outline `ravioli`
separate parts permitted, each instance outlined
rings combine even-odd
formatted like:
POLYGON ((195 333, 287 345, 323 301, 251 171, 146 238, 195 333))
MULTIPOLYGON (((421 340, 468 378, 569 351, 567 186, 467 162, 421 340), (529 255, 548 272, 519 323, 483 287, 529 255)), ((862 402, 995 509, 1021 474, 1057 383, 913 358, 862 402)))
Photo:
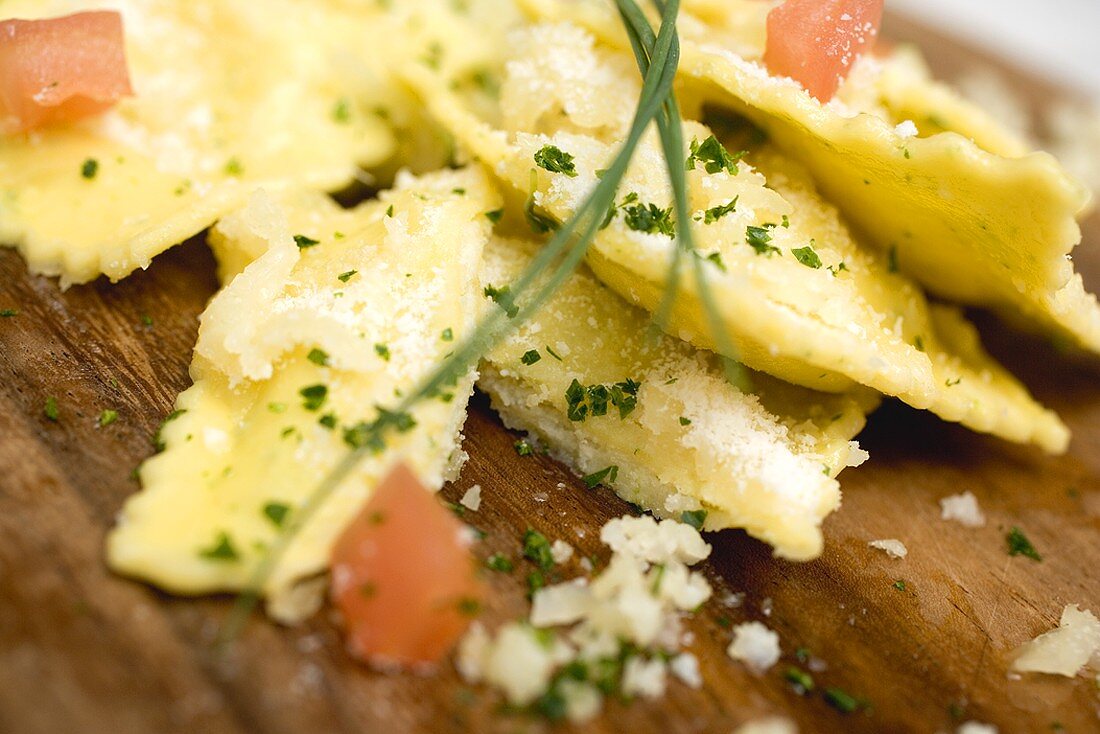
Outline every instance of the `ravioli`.
MULTIPOLYGON (((531 433, 551 454, 594 482, 610 485, 621 497, 661 516, 680 518, 683 512, 706 510, 706 530, 738 527, 773 545, 778 556, 802 561, 818 556, 822 548, 821 519, 839 506, 840 494, 835 477, 844 467, 859 464, 866 456, 851 439, 863 428, 865 414, 876 406, 879 398, 867 389, 833 396, 786 384, 762 375, 752 375, 753 392, 743 394, 727 382, 715 357, 676 339, 651 332, 646 314, 623 301, 582 266, 539 311, 483 359, 478 383, 508 426, 531 433), (635 383, 632 409, 621 399, 602 416, 594 409, 578 421, 567 396, 574 381, 580 386, 623 390, 623 384, 635 383)), ((485 287, 499 287, 515 280, 537 250, 535 243, 495 239, 489 243, 481 277, 485 287)))
MULTIPOLYGON (((896 270, 896 255, 886 256, 859 246, 834 207, 822 199, 802 167, 772 149, 750 155, 759 171, 742 162, 736 171, 707 172, 699 161, 688 174, 695 240, 736 358, 751 368, 817 390, 844 391, 859 383, 969 427, 1014 441, 1035 443, 1050 452, 1064 452, 1070 435, 1056 415, 1036 404, 1024 387, 982 350, 961 315, 934 317, 922 292, 896 270)), ((561 222, 569 218, 617 149, 620 123, 614 110, 605 114, 603 126, 593 114, 566 124, 553 115, 527 118, 539 133, 495 131, 467 111, 459 97, 428 71, 416 70, 410 76, 426 103, 465 146, 520 192, 531 191, 531 208, 561 222), (573 171, 553 172, 536 167, 537 153, 549 145, 572 157, 573 171)), ((588 263, 599 278, 622 296, 656 312, 666 291, 666 275, 673 248, 670 193, 661 150, 652 134, 641 145, 621 187, 619 206, 588 252, 588 263)), ((555 24, 526 31, 517 45, 526 49, 523 59, 509 62, 505 90, 523 67, 538 62, 557 73, 541 75, 527 93, 541 97, 547 109, 570 111, 572 97, 585 89, 605 55, 576 27, 555 24)), ((670 315, 669 332, 704 348, 718 349, 693 278, 684 278, 670 315)), ((697 146, 711 134, 704 126, 689 124, 685 136, 697 146)), ((523 94, 504 95, 501 103, 520 102, 522 112, 532 108, 523 94)), ((636 91, 636 83, 624 75, 619 85, 636 91)), ((506 122, 516 116, 505 106, 501 116, 506 122)))
POLYGON ((362 45, 371 45, 373 6, 344 12, 331 2, 275 0, 259 3, 236 0, 9 0, 2 5, 5 17, 49 17, 104 6, 121 11, 124 19, 128 60, 136 93, 105 114, 79 123, 6 139, 0 144, 0 243, 18 246, 33 272, 60 276, 62 285, 90 281, 102 273, 115 281, 148 264, 155 255, 201 231, 226 213, 240 207, 255 188, 277 189, 296 185, 332 190, 348 185, 360 169, 384 162, 394 149, 393 133, 374 111, 392 96, 391 85, 357 54, 362 45), (91 178, 81 174, 88 159, 99 165, 91 178))
MULTIPOLYGON (((108 561, 116 572, 144 579, 173 592, 190 594, 244 588, 281 527, 301 510, 324 476, 350 451, 344 432, 375 417, 413 387, 470 329, 480 304, 480 291, 470 273, 477 270, 490 225, 483 213, 500 205, 485 176, 472 172, 443 172, 418 180, 403 176, 396 190, 348 212, 318 193, 286 192, 274 199, 258 193, 246 209, 227 218, 217 228, 225 249, 233 239, 254 239, 241 245, 258 255, 214 298, 204 314, 191 372, 195 384, 177 398, 175 417, 161 429, 164 450, 141 467, 142 490, 127 502, 108 541, 108 561)), ((422 402, 410 412, 415 424, 403 432, 391 431, 384 453, 367 456, 304 525, 262 587, 272 615, 287 622, 302 618, 318 600, 301 583, 325 571, 332 543, 394 461, 401 457, 433 490, 455 475, 463 457, 458 440, 472 383, 471 374, 449 391, 422 402)))
MULTIPOLYGON (((1088 207, 1089 195, 1049 153, 1024 153, 1006 134, 991 131, 988 118, 973 123, 966 118, 973 110, 942 87, 907 82, 904 73, 893 73, 884 79, 883 99, 895 111, 923 116, 916 123, 947 131, 927 137, 906 138, 882 117, 857 112, 837 103, 821 105, 790 80, 769 77, 764 68, 718 43, 684 40, 681 45, 680 74, 701 84, 702 94, 731 107, 754 122, 783 150, 808 168, 825 194, 879 249, 896 251, 900 267, 936 295, 963 304, 993 307, 1013 318, 1022 317, 1038 327, 1093 351, 1100 351, 1100 304, 1084 287, 1068 256, 1082 237, 1077 221, 1088 207), (991 150, 984 150, 962 134, 974 135, 991 150)), ((527 10, 544 19, 573 18, 604 40, 625 49, 625 43, 607 3, 522 0, 527 10)))

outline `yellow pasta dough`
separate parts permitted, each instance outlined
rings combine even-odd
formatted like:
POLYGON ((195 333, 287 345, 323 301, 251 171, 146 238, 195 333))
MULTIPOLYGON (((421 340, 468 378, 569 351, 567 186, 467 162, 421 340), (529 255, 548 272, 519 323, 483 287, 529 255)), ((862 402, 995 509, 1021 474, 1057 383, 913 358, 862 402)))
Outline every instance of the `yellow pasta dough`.
MULTIPOLYGON (((847 466, 860 464, 866 456, 851 439, 862 429, 865 414, 878 404, 877 396, 866 390, 837 395, 822 394, 759 375, 752 376, 753 392, 742 393, 726 381, 714 355, 648 329, 648 315, 624 302, 583 267, 526 323, 484 358, 478 383, 508 426, 531 433, 555 455, 580 473, 613 487, 622 497, 660 516, 680 517, 684 512, 705 509, 707 530, 738 527, 773 545, 778 556, 800 560, 816 557, 822 549, 821 521, 840 504, 840 492, 834 476, 847 466), (636 406, 621 418, 621 409, 612 404, 606 415, 588 415, 582 420, 571 419, 567 394, 573 381, 587 389, 636 383, 636 406)), ((481 281, 488 287, 513 282, 537 250, 535 244, 493 239, 487 250, 481 281)))
MULTIPOLYGON (((761 166, 709 172, 698 162, 688 174, 695 237, 736 357, 748 366, 804 386, 824 390, 844 390, 859 383, 977 430, 1063 452, 1069 432, 1055 415, 1039 406, 1013 377, 960 332, 971 333, 961 316, 934 318, 922 292, 896 270, 897 253, 887 256, 859 247, 835 208, 822 199, 802 167, 773 150, 749 156, 761 166)), ((551 25, 525 31, 524 56, 509 62, 504 88, 522 84, 527 66, 540 65, 545 70, 527 93, 540 96, 547 114, 532 115, 529 100, 517 89, 502 97, 502 120, 525 120, 530 130, 496 131, 478 119, 428 70, 412 70, 410 76, 426 103, 468 148, 520 192, 531 192, 530 207, 559 221, 567 220, 615 152, 621 125, 613 100, 602 118, 597 110, 571 116, 574 97, 590 98, 586 86, 622 67, 575 26, 551 25), (539 153, 548 145, 571 155, 575 171, 551 173, 535 164, 539 153)), ((666 273, 674 245, 669 224, 663 232, 653 222, 631 223, 631 217, 662 212, 668 224, 671 201, 663 158, 653 135, 641 146, 620 189, 621 203, 589 251, 588 263, 601 280, 627 298, 656 312, 666 291, 666 273)), ((671 312, 670 332, 704 348, 716 347, 694 280, 686 279, 671 312)), ((711 132, 693 123, 686 128, 689 141, 698 146, 711 132)), ((624 73, 618 84, 633 92, 637 83, 624 73)))
MULTIPOLYGON (((108 542, 108 560, 113 569, 182 594, 243 588, 285 520, 300 510, 327 472, 350 452, 344 431, 376 418, 380 407, 392 406, 465 336, 480 305, 480 290, 469 274, 478 268, 489 225, 483 213, 499 205, 484 176, 471 172, 444 172, 421 179, 401 178, 397 189, 350 212, 318 193, 287 192, 276 199, 258 193, 245 210, 226 218, 218 228, 225 249, 233 239, 257 255, 213 300, 204 314, 191 372, 195 384, 178 397, 176 416, 161 429, 164 451, 146 462, 141 471, 143 490, 128 501, 108 542)), ((386 453, 365 457, 294 538, 263 588, 272 615, 289 621, 304 616, 314 600, 298 584, 326 570, 331 544, 396 458, 406 461, 429 487, 438 489, 462 464, 458 438, 473 380, 470 375, 448 392, 424 401, 412 410, 412 430, 389 433, 386 453)))

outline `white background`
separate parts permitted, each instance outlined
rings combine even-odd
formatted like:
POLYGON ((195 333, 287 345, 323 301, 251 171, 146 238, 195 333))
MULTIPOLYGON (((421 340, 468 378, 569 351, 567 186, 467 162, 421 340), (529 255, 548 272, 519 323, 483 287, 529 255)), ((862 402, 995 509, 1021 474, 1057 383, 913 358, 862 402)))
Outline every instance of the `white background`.
POLYGON ((1100 99, 1100 0, 885 0, 888 9, 939 29, 1013 60, 1019 65, 1087 92, 1094 98, 1100 99))

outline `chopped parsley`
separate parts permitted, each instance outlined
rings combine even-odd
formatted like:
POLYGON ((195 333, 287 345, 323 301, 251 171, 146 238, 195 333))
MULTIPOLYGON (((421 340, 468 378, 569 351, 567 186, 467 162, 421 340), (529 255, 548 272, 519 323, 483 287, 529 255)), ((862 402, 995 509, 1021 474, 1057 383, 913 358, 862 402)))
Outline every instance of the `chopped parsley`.
POLYGON ((502 287, 498 288, 490 284, 484 287, 483 292, 485 296, 493 300, 499 306, 503 309, 509 318, 513 318, 518 314, 519 308, 515 305, 511 292, 510 286, 506 285, 502 287))
POLYGON ((897 246, 893 244, 888 251, 888 272, 895 273, 899 271, 899 264, 897 246))
POLYGON ((706 256, 706 260, 713 263, 717 268, 723 272, 727 272, 727 269, 721 256, 721 253, 716 251, 706 256))
POLYGON ((713 207, 705 210, 703 220, 704 225, 709 225, 717 221, 726 215, 735 211, 739 197, 736 196, 726 204, 713 207))
POLYGON ((320 244, 319 240, 301 234, 297 234, 292 237, 295 243, 299 249, 305 249, 320 244))
POLYGON ((451 327, 447 327, 442 331, 441 336, 441 340, 446 342, 450 342, 454 340, 453 330, 451 327))
POLYGON ((458 603, 458 611, 465 616, 476 616, 480 611, 481 607, 480 603, 477 599, 469 597, 462 597, 458 603))
POLYGON ((93 158, 88 158, 82 163, 81 170, 81 176, 85 179, 91 180, 95 178, 98 172, 99 164, 97 160, 93 158))
POLYGON ((861 705, 860 701, 844 691, 838 688, 833 687, 825 689, 824 693, 824 697, 827 703, 842 713, 851 713, 859 709, 861 705))
POLYGON ((616 482, 619 467, 616 465, 611 465, 603 469, 583 477, 582 480, 588 489, 592 489, 601 484, 606 484, 616 482))
POLYGON ((55 397, 50 396, 46 398, 43 411, 46 418, 53 422, 57 422, 60 416, 60 412, 58 403, 55 397))
POLYGON ((326 413, 318 419, 318 423, 325 428, 332 430, 336 428, 338 421, 337 416, 333 413, 326 413))
POLYGON ((374 348, 377 355, 385 361, 390 361, 391 355, 388 345, 381 343, 375 343, 374 348))
POLYGON ((303 399, 303 407, 308 410, 313 411, 319 410, 324 404, 327 397, 328 389, 326 385, 322 384, 317 384, 302 388, 299 393, 303 399))
POLYGON ((1022 531, 1014 525, 1007 534, 1006 539, 1008 546, 1008 551, 1010 556, 1023 555, 1035 561, 1041 561, 1042 557, 1022 531))
POLYGON ((679 424, 682 426, 687 426, 692 424, 691 420, 683 416, 679 416, 679 424))
POLYGON ((101 427, 105 427, 117 421, 119 416, 117 411, 110 409, 104 409, 100 414, 98 418, 98 425, 101 427))
POLYGON ((154 324, 152 317, 147 314, 141 314, 140 319, 142 325, 148 328, 152 328, 154 324))
POLYGON ((575 378, 566 391, 567 415, 570 421, 582 422, 590 415, 594 417, 607 415, 609 405, 619 408, 620 419, 624 419, 636 408, 638 391, 640 383, 628 378, 627 380, 608 386, 597 384, 586 387, 580 384, 575 378))
POLYGON ((529 366, 541 361, 541 355, 537 349, 532 349, 524 353, 521 357, 521 363, 529 366))
POLYGON ((545 535, 529 527, 525 532, 523 538, 523 556, 536 564, 541 570, 546 571, 550 570, 554 564, 550 543, 545 535))
POLYGON ((892 587, 900 591, 906 591, 907 587, 905 580, 898 579, 892 583, 892 587))
POLYGON ((284 413, 287 408, 287 404, 280 402, 269 402, 267 406, 268 410, 273 413, 278 414, 284 413))
POLYGON ((346 284, 352 277, 358 273, 358 271, 353 269, 345 272, 337 276, 340 281, 346 284))
POLYGON ((570 154, 553 145, 546 145, 534 154, 534 162, 541 168, 552 173, 561 173, 569 177, 577 177, 577 173, 574 162, 574 157, 570 154))
POLYGON ((499 222, 502 218, 504 214, 504 209, 495 209, 497 210, 488 211, 483 214, 490 222, 494 224, 499 222))
POLYGON ((225 164, 224 170, 227 175, 234 176, 239 176, 243 175, 243 165, 237 157, 232 157, 225 164))
POLYGON ((717 173, 723 170, 735 176, 738 172, 737 162, 747 153, 743 151, 731 155, 715 136, 711 135, 701 143, 694 138, 690 145, 690 154, 686 161, 685 170, 694 170, 696 162, 703 164, 704 170, 709 174, 717 173))
POLYGON ((822 262, 819 256, 813 248, 812 244, 801 248, 795 248, 790 251, 799 263, 807 267, 814 269, 820 269, 822 266, 822 262))
POLYGON ((762 226, 757 226, 749 225, 746 230, 746 241, 755 250, 758 255, 763 255, 770 256, 781 251, 778 248, 770 244, 772 238, 769 225, 762 226))
POLYGON ((681 513, 680 521, 693 527, 697 530, 702 530, 708 513, 705 509, 690 511, 685 511, 681 513))
POLYGON ((534 454, 534 450, 531 444, 525 440, 521 439, 512 444, 517 455, 522 456, 529 456, 534 454))
POLYGON ((514 568, 513 562, 506 556, 500 553, 495 553, 488 557, 485 563, 486 567, 494 571, 505 573, 511 572, 514 568))
POLYGON ((263 515, 269 519, 272 523, 278 527, 282 527, 291 508, 286 504, 278 502, 267 502, 262 509, 263 515))
POLYGON ((319 366, 328 366, 330 362, 330 358, 327 352, 318 348, 314 348, 307 354, 307 359, 311 362, 319 366))
POLYGON ((16 316, 20 313, 17 309, 13 308, 7 308, 0 311, 0 317, 5 318, 11 318, 16 316))
POLYGON ((557 220, 536 208, 533 195, 526 202, 524 210, 524 214, 530 228, 536 233, 543 234, 557 230, 560 226, 557 220))
POLYGON ((209 548, 199 550, 200 557, 210 560, 221 561, 235 561, 239 559, 239 554, 233 545, 229 535, 223 531, 219 533, 215 544, 209 548))
POLYGON ((925 346, 922 335, 917 335, 914 340, 914 347, 920 352, 925 352, 925 346))
POLYGON ((672 217, 672 207, 662 209, 651 203, 646 204, 639 203, 629 205, 624 208, 624 221, 631 230, 652 234, 660 234, 670 237, 675 236, 675 222, 672 217))
POLYGON ((332 111, 332 119, 336 122, 342 124, 346 124, 350 121, 351 113, 350 101, 345 97, 341 97, 334 105, 332 111))

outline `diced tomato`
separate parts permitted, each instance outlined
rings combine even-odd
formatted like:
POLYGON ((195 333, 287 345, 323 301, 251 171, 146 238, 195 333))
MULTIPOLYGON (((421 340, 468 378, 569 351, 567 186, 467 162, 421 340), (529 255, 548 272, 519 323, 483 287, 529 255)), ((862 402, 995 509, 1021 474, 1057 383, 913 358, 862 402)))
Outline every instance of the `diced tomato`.
POLYGON ((770 74, 789 77, 797 81, 813 96, 824 103, 831 99, 852 65, 860 56, 873 48, 882 19, 884 0, 788 0, 771 10, 767 18, 767 40, 764 60, 770 74))
POLYGON ((438 662, 457 642, 481 602, 483 591, 462 523, 431 494, 404 464, 398 464, 379 486, 359 516, 346 529, 333 550, 331 596, 344 617, 350 652, 378 666, 411 665, 438 662))
POLYGON ((132 94, 124 47, 122 16, 116 11, 96 11, 43 20, 0 20, 0 132, 23 132, 55 123, 68 122, 99 113, 111 107, 123 96, 132 94))

